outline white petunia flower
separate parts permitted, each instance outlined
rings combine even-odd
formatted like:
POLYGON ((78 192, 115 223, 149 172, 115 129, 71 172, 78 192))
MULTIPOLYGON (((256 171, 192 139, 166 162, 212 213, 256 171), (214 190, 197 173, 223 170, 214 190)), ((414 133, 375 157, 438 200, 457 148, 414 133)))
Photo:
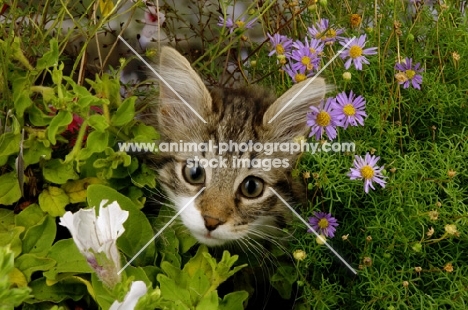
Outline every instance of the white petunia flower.
POLYGON ((80 251, 86 258, 89 265, 94 269, 98 276, 107 286, 112 287, 121 280, 118 272, 120 269, 120 256, 116 244, 117 238, 122 235, 125 230, 123 224, 129 216, 129 212, 122 210, 116 201, 104 207, 108 200, 103 200, 100 205, 99 210, 99 216, 96 215, 95 207, 88 209, 82 209, 75 213, 67 212, 60 219, 60 225, 67 227, 71 234, 75 243, 80 251))
POLYGON ((129 310, 134 309, 139 299, 147 293, 147 289, 146 284, 142 281, 136 281, 132 283, 129 291, 122 302, 115 301, 111 306, 109 310, 129 310))

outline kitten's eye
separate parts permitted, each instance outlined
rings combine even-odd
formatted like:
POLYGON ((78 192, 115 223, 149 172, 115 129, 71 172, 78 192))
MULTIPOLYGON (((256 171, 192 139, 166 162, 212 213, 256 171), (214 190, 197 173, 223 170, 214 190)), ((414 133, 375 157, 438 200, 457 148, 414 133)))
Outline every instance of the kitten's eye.
POLYGON ((183 169, 183 175, 185 179, 188 183, 195 184, 203 184, 205 181, 205 172, 204 168, 197 165, 196 166, 188 167, 186 164, 183 169))
POLYGON ((240 188, 241 192, 245 197, 250 198, 255 198, 261 195, 263 191, 264 184, 262 180, 256 177, 249 176, 241 183, 240 188))

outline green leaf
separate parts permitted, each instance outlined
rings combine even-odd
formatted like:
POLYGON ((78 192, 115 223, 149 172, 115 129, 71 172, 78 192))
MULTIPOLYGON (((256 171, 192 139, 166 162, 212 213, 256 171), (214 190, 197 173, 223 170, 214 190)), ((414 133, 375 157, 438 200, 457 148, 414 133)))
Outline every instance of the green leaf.
POLYGON ((90 177, 79 180, 73 181, 69 181, 60 187, 66 192, 69 198, 70 203, 74 203, 85 202, 87 197, 87 189, 89 185, 94 184, 100 184, 105 182, 95 177, 90 177))
POLYGON ((69 203, 69 199, 65 192, 61 188, 50 186, 43 190, 39 196, 39 205, 43 211, 49 213, 52 217, 62 216, 65 212, 65 206, 69 203))
POLYGON ((114 114, 111 119, 111 124, 114 126, 122 126, 128 123, 134 119, 135 113, 135 109, 134 105, 136 100, 136 96, 131 96, 133 97, 126 98, 115 113, 114 114))
POLYGON ((24 232, 25 228, 23 227, 11 227, 10 229, 6 230, 1 229, 0 232, 0 246, 8 246, 13 253, 14 253, 16 257, 20 255, 22 250, 22 245, 20 237, 20 235, 24 232))
POLYGON ((0 136, 0 156, 4 156, 9 155, 16 154, 18 153, 20 148, 21 134, 15 134, 11 132, 8 132, 0 136))
POLYGON ((86 148, 82 149, 79 154, 79 159, 81 160, 85 160, 89 158, 92 154, 96 153, 100 153, 106 150, 108 146, 109 132, 107 131, 102 132, 96 131, 92 131, 88 136, 86 143, 86 148))
POLYGON ((197 270, 202 270, 207 277, 207 278, 211 279, 213 275, 213 270, 212 266, 209 262, 208 259, 202 254, 208 253, 208 248, 204 245, 200 245, 195 256, 190 259, 185 265, 183 269, 183 271, 187 273, 191 278, 193 277, 197 270))
POLYGON ((16 202, 21 198, 21 192, 16 172, 10 172, 0 176, 0 204, 7 205, 11 205, 16 202))
POLYGON ((291 295, 292 290, 292 286, 297 278, 297 273, 294 267, 288 266, 280 266, 277 270, 275 274, 271 277, 270 281, 273 287, 278 291, 282 298, 289 299, 291 295))
POLYGON ((32 294, 35 297, 27 303, 35 303, 49 301, 49 302, 58 303, 67 299, 71 299, 76 301, 81 299, 85 295, 87 290, 85 285, 76 280, 68 279, 66 281, 62 281, 51 286, 47 285, 45 278, 41 278, 31 282, 29 286, 32 290, 32 294))
POLYGON ((244 303, 247 299, 249 295, 246 291, 237 291, 228 294, 224 296, 223 300, 220 302, 219 306, 219 310, 243 310, 244 308, 244 303))
POLYGON ((57 114, 52 120, 50 123, 49 127, 47 129, 47 137, 50 142, 54 145, 56 144, 56 134, 60 133, 73 121, 73 117, 71 113, 68 111, 62 110, 57 113, 57 114))
POLYGON ((45 179, 53 183, 60 184, 64 184, 69 180, 73 180, 78 179, 78 175, 74 169, 73 163, 65 163, 58 159, 52 159, 45 164, 43 168, 43 174, 45 179))
MULTIPOLYGON (((107 186, 99 184, 93 184, 88 187, 87 192, 88 206, 99 206, 102 200, 106 200, 110 203, 116 201, 123 210, 129 211, 129 217, 124 224, 125 232, 117 241, 117 245, 121 249, 123 253, 129 257, 133 257, 149 240, 153 238, 154 232, 145 214, 140 211, 138 206, 136 205, 128 198, 119 193, 115 190, 107 186)), ((155 252, 155 244, 152 243, 135 259, 134 264, 139 265, 147 265, 153 263, 155 252)))
POLYGON ((35 138, 30 138, 24 142, 24 162, 26 167, 33 164, 39 163, 41 159, 47 160, 51 158, 52 152, 51 148, 44 145, 43 141, 41 141, 34 137, 35 138))
POLYGON ((45 216, 43 221, 37 225, 31 227, 27 229, 22 239, 23 243, 23 253, 33 253, 40 257, 44 257, 50 249, 56 236, 56 230, 57 230, 54 218, 50 216, 45 216))
POLYGON ((52 38, 49 43, 50 44, 50 48, 48 52, 44 53, 42 57, 37 60, 36 69, 36 70, 40 71, 58 64, 59 51, 58 48, 58 42, 56 38, 52 38))
POLYGON ((15 113, 18 118, 22 118, 26 109, 31 106, 33 102, 32 101, 30 97, 30 93, 25 89, 20 91, 21 92, 15 96, 14 101, 15 113))
MULTIPOLYGON (((190 280, 188 288, 189 291, 191 296, 192 303, 196 305, 202 300, 201 298, 207 293, 210 287, 210 282, 202 270, 197 270, 190 280)), ((217 305, 218 297, 215 293, 216 299, 216 307, 217 305)), ((212 293, 215 292, 214 290, 212 293)))
POLYGON ((30 282, 32 273, 36 271, 43 271, 48 270, 53 267, 56 263, 56 261, 52 259, 48 258, 39 257, 34 254, 25 253, 18 257, 15 261, 15 265, 19 270, 23 272, 26 277, 28 282, 30 282))
POLYGON ((15 225, 18 226, 22 226, 26 228, 28 228, 37 225, 43 221, 45 216, 45 214, 37 204, 32 204, 15 216, 15 225))
POLYGON ((69 274, 92 273, 93 271, 91 267, 87 263, 86 259, 79 251, 72 238, 68 239, 60 240, 51 247, 47 257, 56 261, 56 265, 46 272, 44 272, 44 275, 48 280, 53 281, 59 280, 58 275, 63 274, 69 274))
POLYGON ((204 296, 203 297, 197 305, 195 309, 198 310, 218 310, 219 299, 216 291, 213 291, 208 294, 204 296))
POLYGON ((185 306, 191 306, 190 294, 188 290, 177 285, 174 280, 169 278, 162 274, 157 275, 158 282, 160 283, 161 294, 164 299, 172 301, 178 301, 182 302, 185 306))
POLYGON ((145 164, 141 164, 139 173, 134 174, 131 179, 132 183, 141 188, 147 186, 150 188, 155 188, 156 186, 156 178, 157 176, 155 170, 150 168, 145 164))
POLYGON ((153 126, 149 126, 145 124, 141 123, 140 123, 136 126, 132 127, 133 138, 134 137, 133 141, 138 142, 145 142, 150 143, 155 141, 156 140, 160 139, 160 135, 159 134, 153 126))
POLYGON ((103 115, 95 114, 93 115, 91 115, 88 119, 88 123, 91 127, 100 132, 104 132, 109 126, 106 119, 103 115))

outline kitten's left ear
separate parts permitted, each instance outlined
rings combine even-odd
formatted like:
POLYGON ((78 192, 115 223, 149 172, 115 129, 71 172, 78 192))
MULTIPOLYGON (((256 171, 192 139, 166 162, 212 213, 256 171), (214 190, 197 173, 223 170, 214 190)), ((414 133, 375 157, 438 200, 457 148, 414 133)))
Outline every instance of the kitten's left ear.
POLYGON ((193 111, 197 112, 202 118, 206 116, 211 109, 212 101, 210 94, 201 79, 191 66, 187 59, 174 49, 169 47, 162 47, 159 68, 160 74, 163 80, 159 82, 160 91, 159 116, 158 122, 161 127, 173 131, 175 126, 189 130, 195 126, 199 125, 202 121, 193 111))
POLYGON ((301 82, 293 86, 270 106, 265 113, 263 119, 263 125, 266 130, 266 138, 280 142, 290 142, 296 137, 308 134, 309 129, 306 124, 307 118, 307 113, 311 111, 309 107, 313 105, 317 106, 324 97, 327 92, 333 87, 326 85, 324 78, 315 78, 315 80, 309 85, 298 95, 299 91, 311 80, 309 79, 301 82), (285 110, 281 111, 285 106, 285 110))

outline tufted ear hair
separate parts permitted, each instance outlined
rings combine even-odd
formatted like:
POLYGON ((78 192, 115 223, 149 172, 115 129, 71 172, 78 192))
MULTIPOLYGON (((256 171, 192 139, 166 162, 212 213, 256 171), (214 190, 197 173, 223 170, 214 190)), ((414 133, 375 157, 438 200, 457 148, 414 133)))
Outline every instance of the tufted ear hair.
POLYGON ((314 78, 316 79, 300 92, 303 87, 311 80, 309 79, 296 84, 287 91, 280 97, 268 108, 263 117, 263 125, 267 134, 268 139, 276 141, 291 141, 296 137, 308 134, 309 129, 306 123, 306 115, 310 110, 310 106, 314 105, 317 106, 324 97, 327 92, 334 88, 326 84, 324 78, 314 78))
POLYGON ((198 125, 204 121, 197 116, 197 113, 202 119, 211 112, 212 104, 212 100, 209 92, 201 79, 191 66, 187 59, 174 49, 166 46, 162 48, 160 58, 159 73, 163 80, 159 82, 160 90, 160 97, 158 119, 158 123, 161 130, 165 131, 169 130, 173 133, 174 130, 186 130, 198 125))

